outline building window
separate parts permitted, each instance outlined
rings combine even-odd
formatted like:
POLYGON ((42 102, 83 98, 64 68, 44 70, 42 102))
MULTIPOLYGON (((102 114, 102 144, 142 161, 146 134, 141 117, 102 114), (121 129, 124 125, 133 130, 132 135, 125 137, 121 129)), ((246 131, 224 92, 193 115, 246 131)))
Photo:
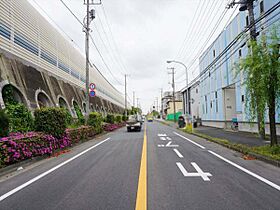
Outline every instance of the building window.
POLYGON ((260 3, 260 13, 262 14, 264 11, 264 4, 262 0, 260 3))
POLYGON ((242 57, 242 51, 243 50, 239 49, 239 57, 242 57))
POLYGON ((205 94, 205 111, 206 115, 208 110, 207 109, 207 96, 205 94))
POLYGON ((216 112, 218 112, 218 99, 217 92, 216 90, 215 94, 216 108, 216 112))
POLYGON ((249 26, 249 18, 250 17, 246 16, 246 26, 249 26))

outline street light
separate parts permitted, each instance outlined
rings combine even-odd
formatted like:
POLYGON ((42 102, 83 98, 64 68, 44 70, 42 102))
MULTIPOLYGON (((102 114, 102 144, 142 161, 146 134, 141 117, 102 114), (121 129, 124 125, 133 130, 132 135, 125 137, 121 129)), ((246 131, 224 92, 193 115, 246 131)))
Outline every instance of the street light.
POLYGON ((185 114, 189 113, 188 112, 187 107, 188 109, 188 102, 189 104, 188 99, 188 75, 187 66, 182 62, 174 60, 169 60, 165 61, 169 64, 172 63, 182 64, 180 65, 184 66, 186 73, 186 89, 187 87, 186 91, 187 89, 186 94, 186 98, 187 106, 185 108, 185 114))

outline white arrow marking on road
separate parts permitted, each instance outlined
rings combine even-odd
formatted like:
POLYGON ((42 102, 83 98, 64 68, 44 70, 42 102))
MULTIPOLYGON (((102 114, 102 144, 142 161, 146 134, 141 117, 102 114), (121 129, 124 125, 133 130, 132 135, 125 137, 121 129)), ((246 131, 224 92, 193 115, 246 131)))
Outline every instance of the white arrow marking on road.
POLYGON ((168 135, 164 134, 158 134, 159 137, 166 137, 168 135))
POLYGON ((164 137, 160 137, 160 141, 161 140, 165 141, 167 139, 164 137))
POLYGON ((171 141, 172 139, 170 137, 166 137, 167 140, 171 141))
POLYGON ((180 162, 176 162, 177 165, 180 170, 185 177, 199 177, 199 176, 205 181, 209 181, 211 180, 207 177, 209 177, 213 175, 207 172, 203 172, 198 165, 194 162, 191 163, 194 168, 196 169, 197 173, 191 173, 187 172, 187 171, 180 162))
POLYGON ((175 153, 176 153, 179 158, 183 158, 183 156, 177 149, 173 149, 175 153))
POLYGON ((171 145, 172 141, 169 141, 166 145, 166 147, 178 147, 180 145, 171 145))

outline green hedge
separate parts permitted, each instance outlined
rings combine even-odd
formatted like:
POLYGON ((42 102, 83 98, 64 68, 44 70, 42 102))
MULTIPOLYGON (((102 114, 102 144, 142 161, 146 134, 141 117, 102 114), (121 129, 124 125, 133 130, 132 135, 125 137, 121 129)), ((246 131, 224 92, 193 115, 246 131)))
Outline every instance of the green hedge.
POLYGON ((3 111, 5 110, 0 110, 0 137, 4 137, 8 136, 9 132, 9 119, 8 115, 3 111))
POLYGON ((10 132, 25 132, 33 130, 34 120, 30 111, 26 108, 24 104, 23 104, 17 103, 19 104, 8 104, 6 107, 5 112, 7 113, 10 120, 10 132))
POLYGON ((102 125, 103 119, 101 114, 97 112, 91 112, 89 115, 88 122, 87 122, 89 126, 95 127, 94 128, 94 129, 96 132, 97 133, 101 133, 102 131, 102 125))
POLYGON ((105 121, 108 123, 113 124, 115 121, 115 116, 111 114, 108 114, 106 117, 105 121))
POLYGON ((35 127, 36 131, 41 131, 47 134, 50 134, 56 137, 62 137, 65 131, 67 118, 65 110, 61 108, 55 108, 51 107, 49 108, 44 108, 35 110, 34 114, 35 116, 35 127))
POLYGON ((122 117, 122 121, 127 121, 128 120, 128 116, 127 118, 124 114, 122 117))
POLYGON ((77 115, 77 117, 79 121, 80 124, 83 125, 85 124, 85 119, 80 108, 79 107, 77 103, 74 103, 74 108, 77 115))
POLYGON ((122 116, 121 115, 117 115, 115 118, 115 120, 117 123, 121 123, 122 121, 122 116))

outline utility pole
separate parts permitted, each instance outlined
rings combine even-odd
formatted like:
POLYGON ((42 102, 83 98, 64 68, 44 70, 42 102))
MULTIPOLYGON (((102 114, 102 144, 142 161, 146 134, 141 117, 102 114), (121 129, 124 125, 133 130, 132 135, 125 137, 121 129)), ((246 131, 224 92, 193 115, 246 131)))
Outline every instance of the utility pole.
POLYGON ((90 23, 95 17, 95 11, 94 9, 90 10, 90 5, 99 5, 101 4, 101 0, 100 1, 99 3, 94 3, 92 0, 90 4, 90 0, 84 0, 84 4, 86 5, 86 11, 87 13, 83 23, 83 30, 85 33, 85 44, 86 62, 86 85, 85 83, 86 89, 86 111, 85 116, 87 121, 89 114, 89 38, 90 26, 89 28, 90 23), (86 19, 86 23, 85 21, 86 19))
MULTIPOLYGON (((256 34, 256 29, 254 15, 254 1, 256 0, 241 0, 238 2, 237 2, 234 0, 229 4, 228 3, 228 8, 230 8, 234 6, 236 4, 240 4, 240 6, 239 11, 243 11, 248 10, 249 16, 249 25, 251 26, 250 29, 250 37, 252 41, 256 41, 257 33, 256 34)), ((265 131, 264 127, 261 126, 261 123, 264 121, 263 116, 264 114, 258 112, 257 110, 257 121, 260 138, 263 139, 265 138, 265 131)), ((252 52, 253 54, 253 49, 252 52)))
POLYGON ((125 75, 125 115, 127 118, 127 76, 129 75, 125 74, 124 77, 125 75))
MULTIPOLYGON (((133 107, 135 107, 135 91, 133 91, 133 107)), ((138 103, 137 103, 138 104, 138 103)), ((138 106, 138 105, 137 106, 138 106)))
POLYGON ((141 98, 136 98, 137 102, 136 106, 138 109, 139 105, 139 99, 141 98))
POLYGON ((160 91, 161 89, 161 119, 163 119, 163 90, 161 87, 160 91))
POLYGON ((172 70, 171 71, 169 74, 172 74, 172 81, 173 95, 173 101, 174 115, 174 123, 176 123, 176 112, 175 97, 175 81, 174 77, 175 71, 174 73, 175 68, 173 67, 171 68, 167 68, 172 70))

